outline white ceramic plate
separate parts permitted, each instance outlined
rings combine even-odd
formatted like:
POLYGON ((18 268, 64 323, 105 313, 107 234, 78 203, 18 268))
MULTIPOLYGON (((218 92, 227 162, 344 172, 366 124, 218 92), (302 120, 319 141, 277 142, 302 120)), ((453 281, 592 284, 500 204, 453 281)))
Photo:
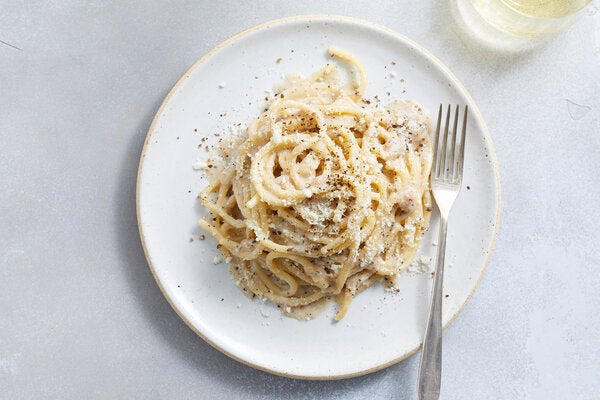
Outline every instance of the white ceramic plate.
MULTIPOLYGON (((196 223, 202 211, 196 196, 207 183, 201 173, 191 167, 197 159, 207 159, 208 153, 200 145, 216 141, 215 133, 225 134, 231 124, 251 122, 263 108, 265 93, 287 73, 310 74, 328 62, 327 47, 335 45, 353 53, 364 64, 369 81, 366 97, 413 99, 422 104, 435 117, 439 103, 468 104, 470 108, 463 189, 452 212, 449 230, 443 321, 445 325, 454 319, 472 295, 488 262, 494 243, 499 218, 499 182, 495 153, 484 122, 474 102, 454 75, 432 55, 412 41, 388 29, 355 19, 325 16, 308 16, 272 21, 240 33, 217 47, 191 67, 170 92, 157 114, 149 131, 140 162, 137 193, 138 221, 147 259, 161 290, 181 318, 206 341, 229 356, 254 367, 281 375, 312 379, 332 379, 360 375, 380 369, 399 361, 417 351, 421 343, 427 311, 431 274, 404 274, 400 294, 389 294, 379 284, 362 293, 354 300, 346 317, 339 324, 332 321, 333 307, 311 322, 303 322, 283 317, 273 304, 247 299, 234 284, 224 263, 215 264, 216 242, 208 237, 203 241, 197 240, 201 232, 196 223)), ((434 214, 430 230, 422 243, 421 254, 434 256, 438 221, 434 214)))

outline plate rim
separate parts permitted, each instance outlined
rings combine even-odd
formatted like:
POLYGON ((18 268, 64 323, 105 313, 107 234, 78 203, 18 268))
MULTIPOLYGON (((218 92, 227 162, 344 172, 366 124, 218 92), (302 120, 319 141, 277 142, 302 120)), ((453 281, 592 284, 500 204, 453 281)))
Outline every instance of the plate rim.
POLYGON ((498 161, 493 141, 486 123, 476 103, 463 84, 449 68, 432 53, 416 42, 404 35, 383 25, 362 19, 353 17, 329 14, 306 14, 273 19, 247 28, 231 36, 218 44, 201 57, 188 68, 169 91, 154 116, 145 138, 140 157, 136 180, 136 215, 139 234, 145 257, 152 275, 162 294, 171 307, 190 329, 212 347, 229 357, 247 366, 282 377, 306 380, 337 380, 351 378, 369 374, 381 370, 405 360, 421 349, 422 343, 399 357, 382 364, 366 369, 346 374, 310 376, 284 372, 248 361, 222 348, 203 334, 199 329, 195 327, 179 309, 168 294, 157 274, 149 254, 141 221, 140 202, 141 173, 143 168, 147 149, 156 125, 162 115, 165 108, 173 96, 183 84, 191 75, 193 71, 208 60, 216 53, 231 43, 253 32, 276 25, 284 25, 291 22, 317 20, 324 21, 343 22, 366 27, 386 33, 413 47, 423 54, 439 68, 454 80, 461 94, 465 95, 477 119, 481 124, 482 131, 489 149, 489 154, 495 177, 497 192, 497 204, 495 212, 494 230, 488 253, 474 286, 463 303, 443 326, 444 330, 455 320, 472 298, 488 268, 496 243, 499 230, 501 209, 501 182, 498 161))

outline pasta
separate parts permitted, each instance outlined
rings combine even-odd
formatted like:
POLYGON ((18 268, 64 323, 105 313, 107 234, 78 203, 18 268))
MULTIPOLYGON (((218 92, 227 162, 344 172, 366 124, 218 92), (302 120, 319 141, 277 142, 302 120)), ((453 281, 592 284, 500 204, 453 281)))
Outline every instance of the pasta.
POLYGON ((246 294, 267 299, 277 304, 284 314, 300 319, 313 319, 330 300, 339 303, 335 319, 340 321, 344 317, 354 296, 380 280, 390 288, 395 287, 398 274, 407 269, 416 254, 421 239, 428 226, 432 209, 429 182, 432 155, 429 118, 419 105, 410 101, 392 101, 387 107, 363 98, 367 82, 363 68, 352 55, 336 48, 329 48, 330 55, 348 68, 349 78, 345 80, 335 63, 330 63, 309 77, 291 76, 284 83, 263 113, 248 126, 247 134, 237 139, 231 138, 218 152, 222 164, 210 172, 209 184, 199 197, 209 212, 198 224, 215 237, 236 282, 246 294))

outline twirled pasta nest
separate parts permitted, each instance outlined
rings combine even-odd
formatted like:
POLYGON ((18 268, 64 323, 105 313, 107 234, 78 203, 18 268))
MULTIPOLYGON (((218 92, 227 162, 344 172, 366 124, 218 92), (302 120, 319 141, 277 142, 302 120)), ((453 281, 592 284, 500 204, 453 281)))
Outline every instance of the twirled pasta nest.
POLYGON ((216 238, 238 285, 248 294, 265 298, 277 304, 285 314, 301 319, 313 319, 328 301, 335 300, 340 305, 334 318, 339 321, 346 313, 354 295, 382 279, 386 285, 393 287, 398 274, 407 268, 417 252, 420 240, 428 226, 431 209, 429 178, 431 163, 430 125, 428 117, 418 104, 407 101, 394 101, 384 107, 363 98, 366 82, 364 70, 351 54, 332 48, 329 53, 349 66, 353 79, 343 84, 336 64, 329 64, 308 78, 290 76, 267 108, 247 129, 247 135, 221 148, 219 156, 224 160, 200 198, 210 213, 198 223, 216 238))

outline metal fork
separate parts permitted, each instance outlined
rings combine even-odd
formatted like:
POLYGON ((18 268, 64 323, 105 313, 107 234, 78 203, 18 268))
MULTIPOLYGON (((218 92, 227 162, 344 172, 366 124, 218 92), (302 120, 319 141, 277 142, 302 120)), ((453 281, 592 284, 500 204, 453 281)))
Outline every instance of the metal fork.
POLYGON ((443 134, 440 139, 440 127, 443 110, 440 104, 433 146, 434 156, 430 180, 433 196, 440 212, 440 220, 437 257, 428 319, 424 336, 418 380, 418 400, 439 400, 441 377, 442 343, 442 320, 443 278, 448 216, 460 190, 463 172, 465 140, 468 106, 465 107, 461 134, 457 142, 457 133, 459 114, 459 108, 457 104, 453 122, 453 129, 449 131, 450 123, 451 105, 447 109, 443 134))

